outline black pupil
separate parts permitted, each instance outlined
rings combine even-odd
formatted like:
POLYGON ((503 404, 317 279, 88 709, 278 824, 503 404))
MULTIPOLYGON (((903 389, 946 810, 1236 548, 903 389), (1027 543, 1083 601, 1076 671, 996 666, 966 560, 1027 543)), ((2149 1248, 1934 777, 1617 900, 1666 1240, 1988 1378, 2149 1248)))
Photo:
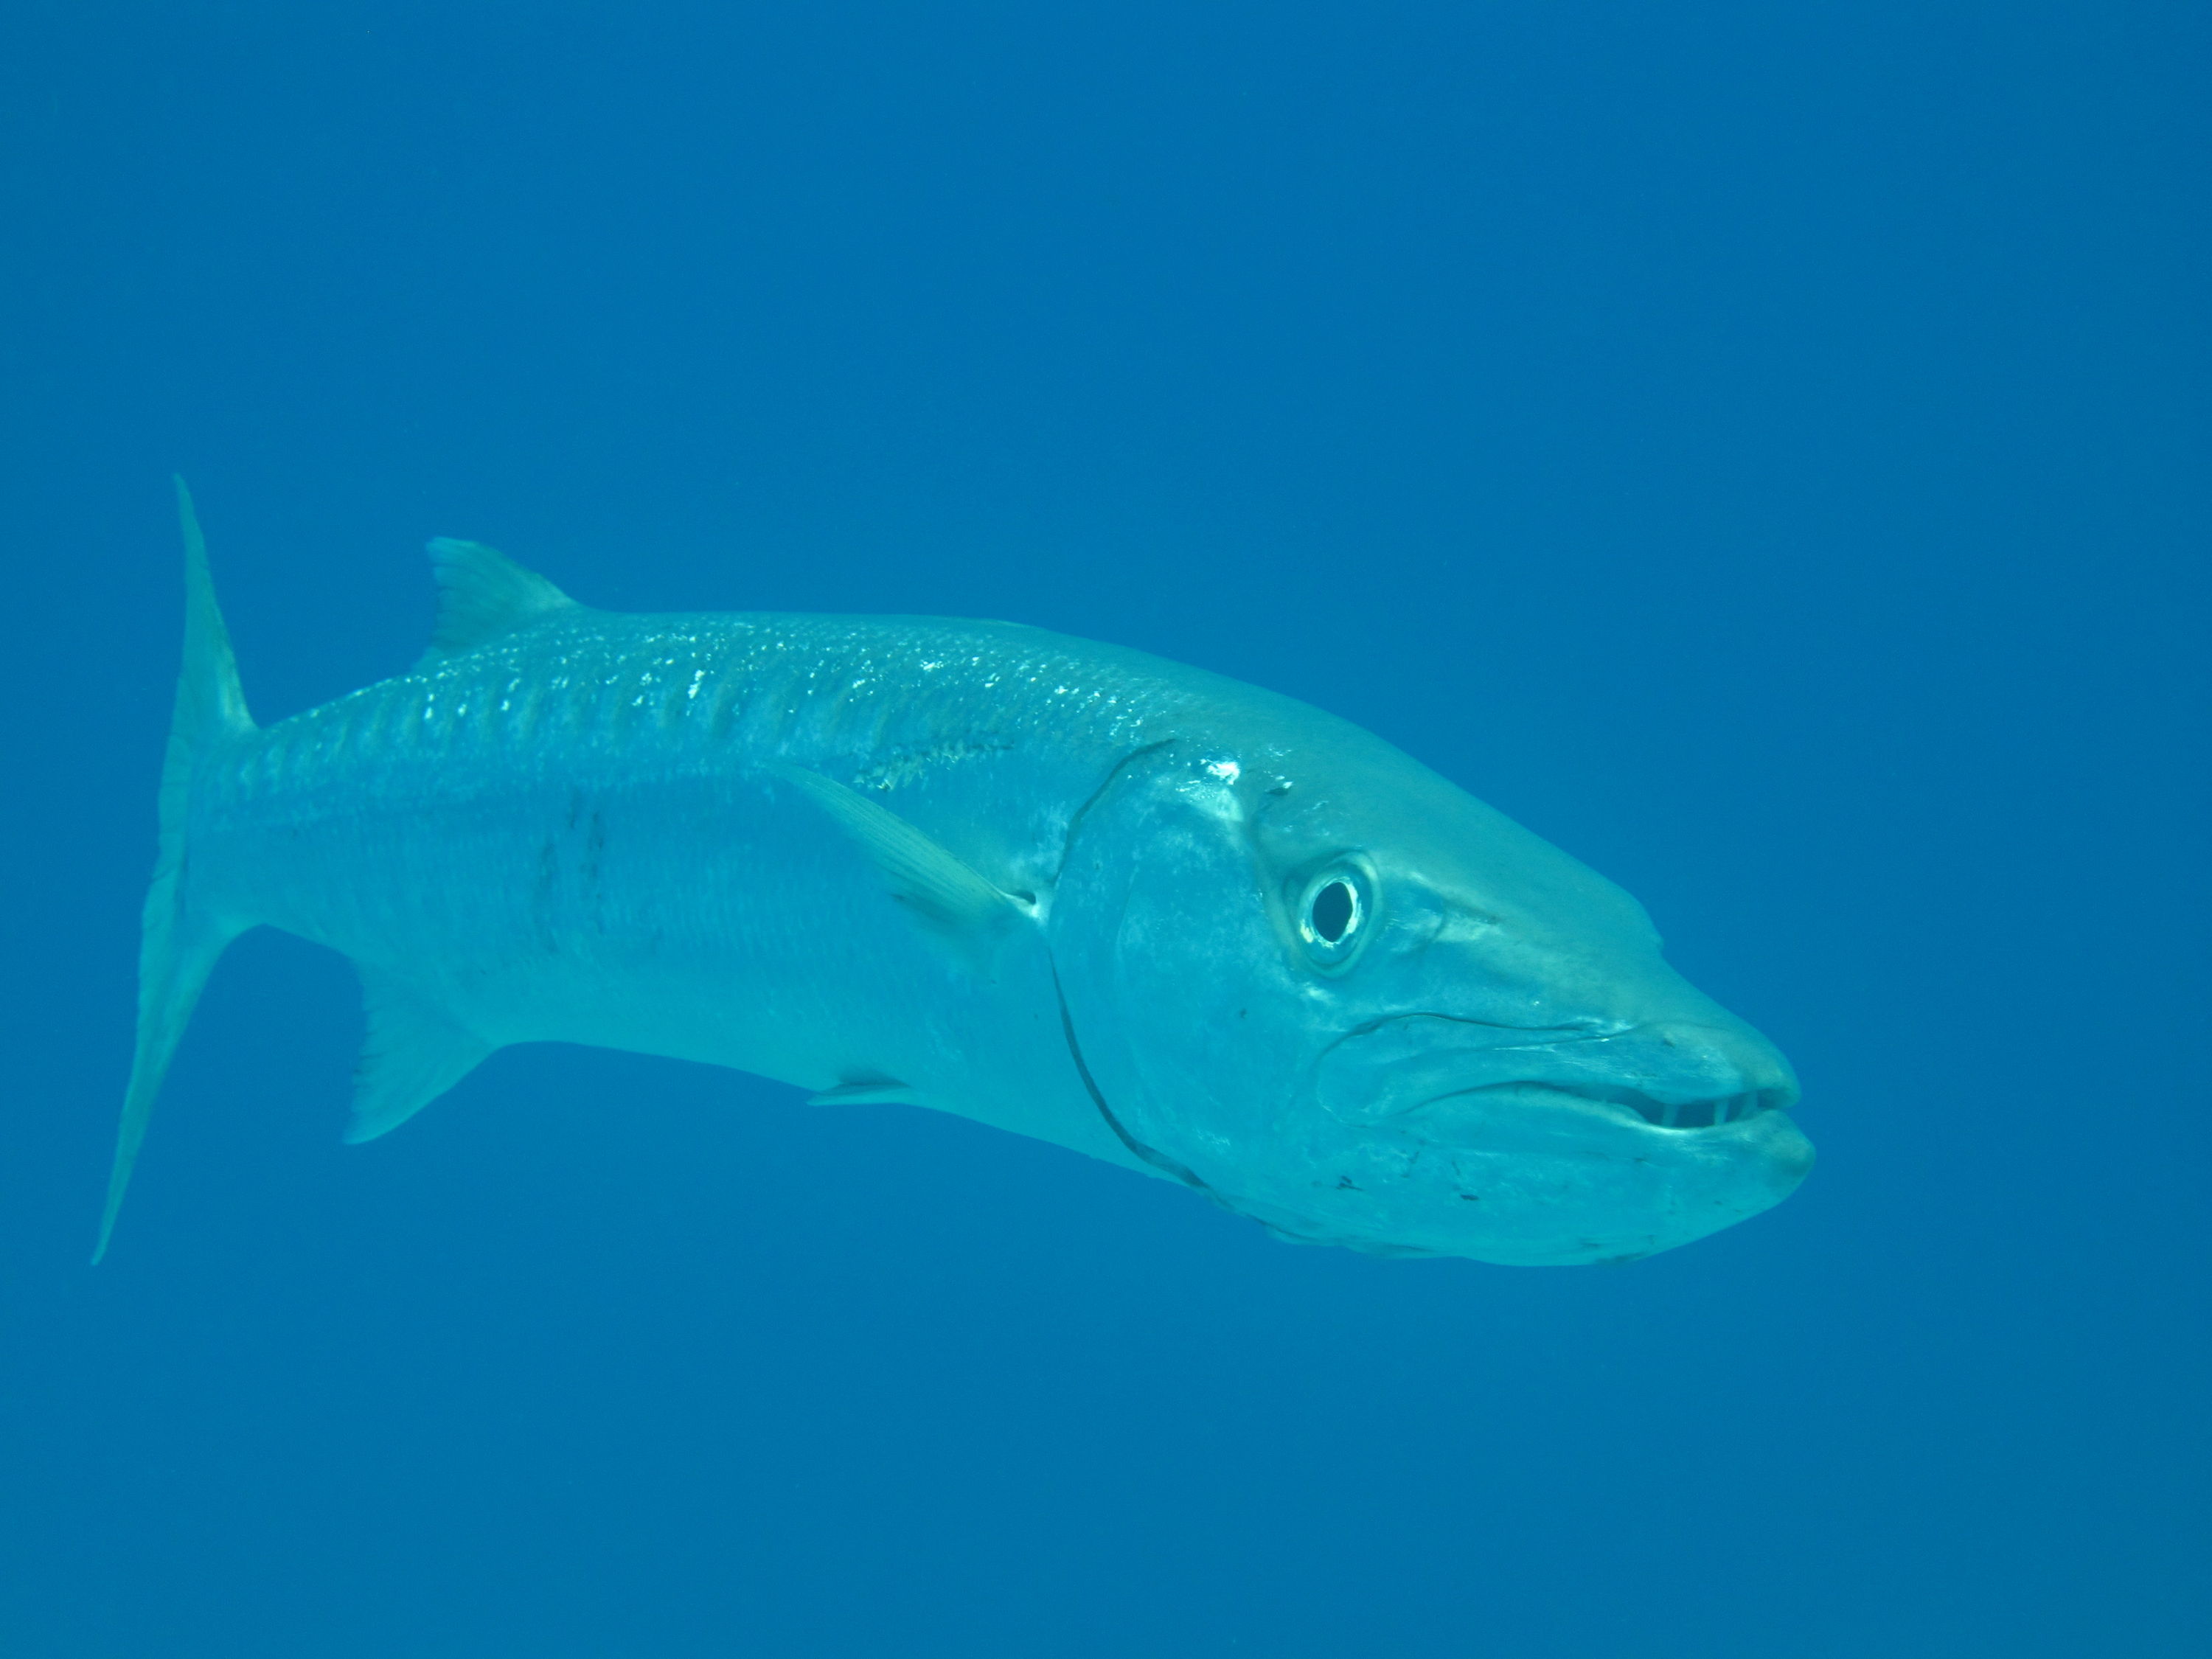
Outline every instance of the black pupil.
POLYGON ((1352 925, 1355 906, 1354 894, 1347 883, 1337 880, 1326 884, 1316 894, 1311 905, 1311 923, 1314 932, 1324 941, 1333 945, 1342 940, 1352 925))

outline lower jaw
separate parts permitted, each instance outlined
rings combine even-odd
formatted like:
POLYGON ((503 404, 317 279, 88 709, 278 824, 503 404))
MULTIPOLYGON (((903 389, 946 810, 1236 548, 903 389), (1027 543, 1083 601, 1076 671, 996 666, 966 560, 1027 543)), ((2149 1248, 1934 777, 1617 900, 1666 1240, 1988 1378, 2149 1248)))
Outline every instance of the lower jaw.
POLYGON ((1374 1188, 1367 1203, 1347 1202, 1342 1212, 1279 1225, 1283 1231, 1375 1254, 1460 1257, 1502 1265, 1576 1266, 1629 1261, 1688 1244, 1763 1212, 1790 1195, 1812 1165, 1813 1148, 1786 1113, 1775 1109, 1726 1124, 1686 1130, 1654 1125, 1629 1108, 1539 1088, 1540 1102, 1505 1101, 1491 1091, 1480 1113, 1455 1113, 1455 1123, 1398 1121, 1397 1128, 1419 1145, 1427 1171, 1452 1170, 1451 1185, 1417 1175, 1418 1188, 1374 1188))

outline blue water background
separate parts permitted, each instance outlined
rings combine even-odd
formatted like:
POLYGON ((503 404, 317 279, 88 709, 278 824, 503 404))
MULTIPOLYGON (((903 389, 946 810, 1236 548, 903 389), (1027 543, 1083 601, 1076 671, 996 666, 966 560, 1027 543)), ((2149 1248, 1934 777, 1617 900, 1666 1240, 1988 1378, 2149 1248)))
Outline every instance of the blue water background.
POLYGON ((0 12, 0 546, 6 550, 4 1152, 0 1154, 0 1654, 9 1659, 549 1659, 749 1655, 1794 1659, 2206 1652, 2204 707, 2206 13, 2185 4, 14 4, 0 12), (1291 1249, 1173 1188, 956 1120, 887 1107, 823 1111, 742 1075, 596 1051, 509 1050, 387 1142, 338 1147, 360 1012, 344 962, 265 933, 225 960, 180 1055, 110 1262, 85 1267, 130 1048, 137 926, 179 626, 169 471, 198 487, 254 710, 273 720, 404 667, 428 635, 427 535, 491 540, 601 606, 927 612, 1012 618, 1152 650, 1311 700, 1387 736, 1636 892, 1692 979, 1773 1035, 1802 1070, 1820 1168, 1780 1210, 1630 1268, 1525 1271, 1291 1249))

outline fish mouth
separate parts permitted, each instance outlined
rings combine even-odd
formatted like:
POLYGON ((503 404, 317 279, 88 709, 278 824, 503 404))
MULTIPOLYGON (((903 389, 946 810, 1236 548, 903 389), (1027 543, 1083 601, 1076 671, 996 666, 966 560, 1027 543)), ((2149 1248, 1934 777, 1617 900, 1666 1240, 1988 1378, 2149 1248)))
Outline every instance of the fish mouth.
POLYGON ((1800 1096, 1796 1079, 1778 1054, 1748 1028, 1706 1023, 1627 1024, 1534 1030, 1494 1025, 1459 1017, 1417 1014, 1393 1017, 1346 1036, 1321 1055, 1314 1080, 1323 1107, 1343 1121, 1378 1126, 1413 1115, 1445 1118, 1456 1113, 1561 1112, 1624 1127, 1687 1135, 1732 1128, 1793 1105, 1800 1096))
POLYGON ((1543 1110, 1593 1110, 1622 1123, 1686 1133, 1738 1124, 1795 1103, 1796 1091, 1778 1086, 1750 1087, 1688 1099, 1666 1098, 1629 1086, 1585 1084, 1571 1086, 1543 1082, 1515 1081, 1482 1084, 1448 1091, 1400 1109, 1403 1112, 1421 1112, 1460 1102, 1471 1106, 1501 1106, 1543 1110))
POLYGON ((1686 1017, 1601 1020, 1537 1027, 1436 1014, 1394 1015, 1346 1033, 1317 1057, 1311 1075, 1318 1106, 1341 1126, 1322 1142, 1334 1159, 1352 1165, 1360 1194, 1320 1194, 1339 1230, 1388 1245, 1529 1266, 1628 1261, 1678 1246, 1758 1213, 1785 1198, 1810 1171, 1814 1152, 1788 1111, 1799 1093, 1788 1064, 1764 1037, 1717 1008, 1696 1006, 1686 1017))

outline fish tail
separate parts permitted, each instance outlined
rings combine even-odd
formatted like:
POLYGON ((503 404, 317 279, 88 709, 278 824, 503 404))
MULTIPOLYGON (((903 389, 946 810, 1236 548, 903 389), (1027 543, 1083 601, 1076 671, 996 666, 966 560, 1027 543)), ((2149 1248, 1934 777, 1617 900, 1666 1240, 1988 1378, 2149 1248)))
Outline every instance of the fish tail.
POLYGON ((212 756, 256 730, 247 710, 229 638, 215 597, 204 540, 189 493, 181 477, 175 483, 185 557, 185 622, 182 662, 159 794, 159 856, 143 909, 136 1047, 94 1261, 105 1255, 161 1082, 215 961, 245 926, 217 915, 194 898, 188 833, 194 791, 212 756))

